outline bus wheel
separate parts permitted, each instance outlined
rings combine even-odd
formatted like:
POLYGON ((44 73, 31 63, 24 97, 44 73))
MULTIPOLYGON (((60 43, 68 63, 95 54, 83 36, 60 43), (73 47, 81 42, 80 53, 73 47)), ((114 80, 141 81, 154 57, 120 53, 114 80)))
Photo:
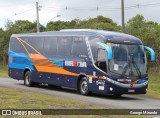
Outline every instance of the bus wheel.
POLYGON ((31 72, 29 71, 28 70, 25 74, 24 81, 24 85, 29 86, 27 87, 31 87, 33 83, 31 81, 31 72))
POLYGON ((84 77, 80 80, 79 86, 79 90, 82 95, 89 95, 89 91, 87 79, 88 78, 84 77))

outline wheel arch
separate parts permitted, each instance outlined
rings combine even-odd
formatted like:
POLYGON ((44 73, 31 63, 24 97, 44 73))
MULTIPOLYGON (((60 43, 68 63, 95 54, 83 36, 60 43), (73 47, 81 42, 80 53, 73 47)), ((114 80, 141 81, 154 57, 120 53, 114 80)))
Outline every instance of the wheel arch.
POLYGON ((25 76, 26 71, 27 72, 28 71, 32 72, 30 68, 25 68, 23 72, 23 80, 25 76))
POLYGON ((81 74, 78 76, 77 83, 77 89, 79 92, 79 84, 82 78, 84 77, 88 78, 86 74, 81 74))

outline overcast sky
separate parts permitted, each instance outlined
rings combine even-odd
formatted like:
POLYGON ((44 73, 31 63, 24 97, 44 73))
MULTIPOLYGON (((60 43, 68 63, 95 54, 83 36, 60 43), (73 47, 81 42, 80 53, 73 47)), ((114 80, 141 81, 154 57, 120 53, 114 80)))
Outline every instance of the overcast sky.
MULTIPOLYGON (((8 19, 12 21, 19 20, 24 20, 35 21, 36 19, 36 1, 38 1, 39 5, 43 7, 39 10, 40 22, 41 24, 45 25, 51 20, 55 21, 57 20, 61 20, 68 21, 76 18, 83 19, 92 18, 97 16, 98 15, 103 15, 103 16, 111 18, 115 22, 121 25, 121 0, 0 0, 0 27, 4 28, 5 24, 7 20, 8 19), (56 17, 57 15, 61 15, 60 17, 56 17)), ((142 14, 148 22, 150 20, 160 23, 160 12, 159 14, 160 8, 160 0, 124 0, 125 4, 125 23, 131 18, 136 15, 138 14, 142 14)))

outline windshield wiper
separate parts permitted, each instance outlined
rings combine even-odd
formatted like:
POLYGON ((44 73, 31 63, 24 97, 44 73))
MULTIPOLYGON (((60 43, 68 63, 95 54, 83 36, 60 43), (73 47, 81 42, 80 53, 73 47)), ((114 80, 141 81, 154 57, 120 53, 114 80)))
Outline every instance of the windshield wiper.
POLYGON ((134 60, 133 55, 131 55, 132 61, 133 64, 135 68, 140 79, 142 78, 141 75, 141 73, 137 65, 134 60))
POLYGON ((124 77, 124 76, 126 72, 128 67, 128 62, 124 67, 123 71, 122 72, 121 78, 124 77))
POLYGON ((128 67, 130 68, 131 63, 130 65, 131 61, 129 58, 128 61, 126 65, 124 65, 124 68, 122 72, 121 78, 124 77, 124 76, 126 72, 128 67))
POLYGON ((124 77, 124 76, 126 72, 128 67, 132 70, 130 70, 132 74, 133 72, 132 68, 132 64, 133 64, 135 68, 140 79, 141 79, 141 73, 137 65, 134 60, 133 55, 130 55, 130 59, 129 57, 128 62, 124 67, 124 68, 122 72, 121 78, 124 77))

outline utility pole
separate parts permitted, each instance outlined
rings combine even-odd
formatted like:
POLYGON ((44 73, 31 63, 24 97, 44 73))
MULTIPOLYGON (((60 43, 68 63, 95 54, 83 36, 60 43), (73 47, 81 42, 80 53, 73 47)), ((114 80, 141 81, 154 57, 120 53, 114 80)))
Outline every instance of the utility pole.
POLYGON ((124 15, 124 0, 121 0, 121 14, 122 26, 122 31, 124 34, 125 30, 125 26, 124 15))
POLYGON ((36 2, 36 8, 37 20, 37 32, 39 32, 39 9, 38 2, 36 2))

